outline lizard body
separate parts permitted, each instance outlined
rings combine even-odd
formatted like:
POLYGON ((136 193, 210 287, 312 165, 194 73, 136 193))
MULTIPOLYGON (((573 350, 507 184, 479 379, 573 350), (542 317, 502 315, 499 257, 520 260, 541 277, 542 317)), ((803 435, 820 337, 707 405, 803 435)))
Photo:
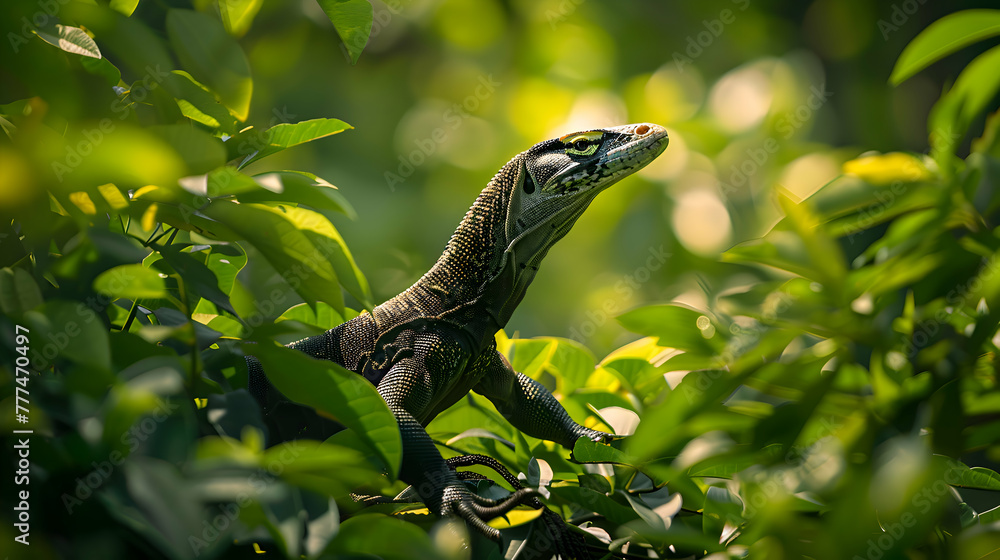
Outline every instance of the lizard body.
MULTIPOLYGON (((436 264, 408 290, 326 333, 289 344, 315 358, 331 360, 373 382, 399 423, 404 447, 400 478, 414 486, 429 509, 439 515, 457 515, 495 541, 500 534, 484 522, 504 510, 470 493, 440 455, 424 428, 434 417, 473 390, 488 398, 516 428, 534 437, 549 440, 570 448, 579 437, 605 441, 612 436, 578 425, 544 386, 516 371, 496 349, 494 334, 506 325, 551 246, 564 236, 598 193, 652 161, 667 147, 667 133, 662 127, 647 123, 581 132, 540 143, 511 159, 491 180, 464 217, 436 264)), ((268 414, 282 397, 268 382, 258 361, 248 356, 251 392, 268 414)))

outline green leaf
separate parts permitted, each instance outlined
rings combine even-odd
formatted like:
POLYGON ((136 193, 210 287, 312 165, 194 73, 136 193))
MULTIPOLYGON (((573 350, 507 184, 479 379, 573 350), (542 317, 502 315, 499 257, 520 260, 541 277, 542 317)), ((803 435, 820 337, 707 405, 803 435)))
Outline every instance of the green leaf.
POLYGON ((113 301, 120 298, 135 300, 146 298, 150 299, 167 297, 164 280, 157 271, 152 270, 140 264, 130 264, 112 268, 101 273, 94 281, 95 290, 110 297, 113 301))
POLYGON ((229 300, 228 294, 222 291, 219 286, 219 281, 214 272, 207 266, 189 253, 183 252, 177 244, 158 248, 163 258, 174 270, 187 289, 208 300, 220 308, 236 316, 236 312, 229 300))
MULTIPOLYGON (((24 320, 31 330, 33 340, 50 341, 63 357, 73 362, 106 371, 110 369, 111 362, 107 330, 101 327, 102 323, 94 311, 79 302, 61 301, 49 301, 35 310, 25 312, 24 320)), ((32 363, 33 367, 42 367, 38 360, 40 353, 32 363)))
POLYGON ((212 246, 205 263, 218 279, 218 287, 224 294, 232 294, 238 272, 247 264, 247 257, 244 251, 236 243, 231 244, 218 244, 212 246))
MULTIPOLYGON (((666 386, 663 376, 663 371, 672 371, 660 369, 654 366, 646 359, 630 357, 622 357, 604 361, 601 366, 605 370, 611 372, 623 382, 628 393, 639 396, 644 400, 654 398, 658 393, 659 389, 666 386)), ((702 364, 709 360, 686 353, 679 353, 675 358, 692 357, 702 364)), ((674 368, 675 370, 686 369, 698 369, 708 366, 701 365, 693 368, 674 368)))
POLYGON ((947 481, 954 486, 965 488, 1000 491, 1000 474, 984 467, 973 467, 969 468, 963 465, 950 471, 951 477, 947 481))
POLYGON ((304 303, 293 306, 284 312, 275 322, 286 320, 293 320, 298 321, 304 324, 318 327, 324 331, 330 330, 344 322, 344 317, 340 314, 331 306, 322 302, 316 302, 314 311, 314 307, 304 303))
POLYGON ((120 13, 126 16, 131 16, 135 10, 140 0, 111 0, 109 5, 111 9, 120 13))
POLYGON ((165 88, 175 99, 183 115, 188 118, 212 128, 217 128, 230 134, 235 133, 236 120, 226 107, 218 100, 214 92, 196 80, 189 73, 179 70, 174 70, 167 75, 163 83, 165 88))
POLYGON ((123 123, 116 125, 112 134, 105 134, 101 142, 95 146, 90 156, 83 158, 80 164, 72 169, 64 165, 59 171, 66 182, 84 187, 112 183, 121 189, 139 188, 146 185, 175 184, 178 178, 190 173, 186 163, 167 141, 150 130, 123 123))
POLYGON ((807 204, 796 203, 782 193, 777 196, 780 207, 785 213, 785 219, 768 234, 783 230, 789 231, 800 241, 808 257, 806 262, 811 264, 809 277, 820 281, 829 286, 839 286, 846 274, 843 255, 838 245, 829 237, 821 226, 819 218, 812 212, 807 204))
POLYGON ((109 86, 117 86, 121 80, 121 72, 110 62, 104 57, 97 59, 90 57, 80 57, 79 60, 82 66, 87 72, 104 78, 109 86))
POLYGON ((697 310, 677 304, 664 304, 641 307, 616 317, 627 330, 646 336, 653 336, 659 339, 657 344, 702 355, 714 355, 723 349, 724 341, 721 332, 717 330, 708 316, 697 310))
POLYGON ((326 510, 319 515, 311 515, 306 527, 307 535, 304 542, 304 548, 309 559, 318 559, 323 551, 340 530, 340 514, 335 500, 329 499, 326 505, 326 510))
POLYGON ((446 432, 450 434, 464 433, 469 428, 476 428, 483 429, 498 435, 509 441, 513 435, 512 427, 486 398, 471 391, 457 403, 444 411, 428 424, 427 429, 429 433, 446 432))
POLYGON ((248 60, 236 41, 226 33, 219 21, 207 15, 188 10, 170 9, 167 14, 166 25, 169 39, 183 66, 198 80, 219 94, 222 101, 239 121, 245 121, 248 116, 253 87, 248 60))
POLYGON ((320 6, 333 24, 351 63, 355 64, 367 43, 373 23, 374 11, 372 6, 368 0, 317 0, 320 6))
POLYGON ((276 125, 261 132, 252 130, 228 141, 239 150, 235 157, 245 156, 237 167, 242 168, 253 162, 288 148, 314 140, 332 135, 354 127, 338 119, 322 118, 293 123, 284 123, 276 125))
POLYGON ((702 518, 703 524, 703 532, 714 537, 722 534, 726 523, 742 520, 741 513, 743 509, 743 504, 739 497, 726 488, 714 487, 709 487, 706 492, 702 518))
POLYGON ((587 348, 572 340, 552 337, 539 337, 531 339, 517 339, 511 340, 509 352, 512 366, 515 370, 535 380, 540 380, 544 372, 555 377, 558 392, 567 395, 584 385, 588 375, 594 371, 595 359, 593 355, 587 348))
POLYGON ((343 496, 360 486, 370 484, 379 478, 379 473, 375 466, 365 460, 363 454, 356 450, 333 444, 303 439, 280 444, 270 448, 264 454, 260 463, 263 468, 273 465, 282 465, 281 477, 291 484, 329 496, 343 496))
POLYGON ((690 371, 683 379, 667 396, 663 402, 645 412, 634 435, 626 439, 626 451, 641 460, 647 460, 655 457, 672 456, 678 452, 681 445, 697 434, 691 432, 698 429, 689 423, 701 414, 714 408, 720 408, 722 401, 736 389, 753 370, 735 375, 725 370, 690 371))
POLYGON ((102 46, 115 55, 134 76, 147 80, 147 83, 160 82, 162 78, 175 64, 161 36, 151 30, 138 18, 130 18, 101 6, 79 2, 72 2, 61 5, 64 13, 79 22, 101 39, 102 46))
POLYGON ((986 110, 1000 88, 1000 72, 996 72, 1000 64, 1000 47, 994 47, 974 59, 961 73, 953 86, 932 108, 929 123, 934 157, 940 162, 946 161, 965 135, 973 121, 986 110))
POLYGON ((572 452, 572 456, 574 460, 582 463, 609 463, 630 466, 634 466, 639 463, 623 451, 610 445, 592 441, 586 438, 578 438, 575 443, 572 452))
POLYGON ((434 545, 427 533, 411 523, 381 514, 365 513, 353 516, 342 523, 338 534, 326 549, 326 552, 335 554, 337 558, 382 558, 386 560, 409 560, 415 558, 431 560, 443 560, 444 558, 434 545))
POLYGON ((121 434, 126 433, 144 416, 156 415, 160 419, 173 408, 163 399, 171 399, 184 390, 184 368, 176 356, 152 355, 130 364, 118 372, 116 381, 102 408, 103 439, 110 447, 125 451, 136 443, 122 439, 121 434))
POLYGON ((264 173, 250 177, 229 166, 224 166, 210 172, 200 195, 214 197, 229 195, 236 195, 241 203, 255 202, 266 203, 282 202, 294 206, 305 205, 316 210, 330 218, 333 212, 345 215, 352 219, 356 218, 356 213, 351 205, 335 186, 311 173, 295 171, 285 171, 264 173))
POLYGON ((209 172, 206 181, 198 183, 197 195, 213 197, 236 195, 240 202, 282 202, 295 206, 302 204, 315 209, 329 218, 332 212, 343 214, 352 219, 357 217, 353 207, 335 186, 312 174, 301 171, 281 171, 250 176, 242 173, 230 166, 224 166, 209 172))
POLYGON ((987 511, 983 512, 978 515, 978 519, 980 524, 987 525, 995 522, 1000 521, 1000 506, 991 509, 987 511))
POLYGON ((149 130, 168 143, 183 159, 186 165, 188 174, 193 175, 205 173, 220 166, 225 163, 225 150, 220 140, 201 130, 187 124, 176 124, 172 125, 161 125, 149 127, 149 130))
POLYGON ((964 47, 986 38, 1000 34, 1000 10, 966 10, 947 15, 931 24, 907 45, 897 61, 890 76, 890 81, 894 86, 899 84, 936 61, 964 47))
POLYGON ((336 272, 337 279, 344 288, 368 310, 374 307, 372 294, 367 280, 358 267, 340 234, 327 218, 315 212, 302 208, 285 208, 285 211, 294 222, 299 225, 301 232, 318 251, 312 257, 327 260, 336 272))
POLYGON ((23 313, 36 307, 43 303, 41 292, 35 281, 28 272, 20 268, 2 268, 0 272, 0 307, 7 316, 14 317, 20 317, 23 313))
POLYGON ((963 529, 970 527, 978 522, 978 515, 974 509, 965 502, 962 502, 958 504, 960 512, 960 521, 963 529))
POLYGON ((218 3, 219 10, 223 23, 227 32, 236 37, 242 37, 250 28, 254 18, 263 4, 263 0, 219 0, 218 3))
POLYGON ((605 517, 613 523, 622 525, 640 518, 633 508, 623 505, 608 496, 589 488, 570 486, 562 486, 549 488, 553 497, 568 501, 586 511, 593 511, 605 517))
POLYGON ((246 353, 259 359, 271 383, 291 400, 314 408, 325 413, 352 430, 375 451, 380 459, 389 470, 392 477, 396 477, 402 458, 402 445, 397 422, 385 402, 373 386, 362 377, 330 361, 314 359, 299 351, 272 344, 247 345, 243 347, 246 353))
POLYGON ((820 402, 827 394, 836 377, 834 372, 821 373, 821 369, 827 361, 826 355, 807 363, 795 363, 795 373, 810 380, 815 379, 811 386, 795 401, 776 408, 771 416, 761 419, 753 429, 754 446, 762 448, 773 443, 779 444, 785 449, 790 448, 815 412, 820 402))
MULTIPOLYGON (((216 315, 205 323, 199 317, 198 322, 202 322, 207 327, 226 336, 234 338, 243 338, 246 333, 241 323, 229 317, 220 315, 216 315)), ((199 308, 204 304, 209 306, 210 302, 203 298, 199 303, 199 308)), ((204 313, 204 311, 196 308, 195 313, 204 313)))
POLYGON ((79 28, 57 24, 52 27, 42 30, 36 28, 35 33, 44 41, 68 53, 100 59, 102 55, 96 43, 85 31, 79 28))
MULTIPOLYGON (((190 482, 181 473, 176 465, 161 459, 143 456, 132 457, 120 467, 127 485, 128 495, 134 502, 120 502, 128 498, 117 492, 108 492, 108 497, 101 496, 106 508, 114 513, 122 527, 128 527, 169 558, 182 558, 190 554, 191 547, 188 542, 188 536, 198 534, 204 518, 198 494, 192 491, 190 482)), ((199 551, 213 555, 222 543, 206 543, 206 548, 199 551)))
POLYGON ((357 215, 354 209, 337 187, 311 173, 298 171, 281 171, 254 175, 254 180, 261 184, 272 184, 274 178, 281 183, 278 191, 267 189, 259 189, 243 193, 238 197, 241 202, 281 202, 303 204, 319 211, 330 217, 326 212, 335 212, 346 215, 349 219, 356 219, 357 215))
POLYGON ((342 314, 344 307, 343 297, 338 282, 338 272, 329 259, 329 252, 340 249, 343 242, 337 234, 336 239, 326 238, 312 228, 328 231, 334 228, 326 220, 326 228, 319 222, 325 218, 313 212, 301 208, 274 207, 257 204, 236 204, 226 201, 215 201, 203 211, 206 216, 227 226, 239 237, 250 242, 307 303, 325 301, 342 314), (323 240, 323 247, 317 247, 313 242, 323 240))

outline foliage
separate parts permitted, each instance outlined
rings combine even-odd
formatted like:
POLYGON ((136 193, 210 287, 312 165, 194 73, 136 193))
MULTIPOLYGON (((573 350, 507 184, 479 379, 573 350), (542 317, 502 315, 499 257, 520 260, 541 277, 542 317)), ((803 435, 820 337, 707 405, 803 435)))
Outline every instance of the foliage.
MULTIPOLYGON (((282 557, 462 558, 463 527, 435 520, 420 506, 380 505, 362 509, 350 492, 394 494, 404 488, 394 477, 402 453, 395 422, 373 388, 339 367, 304 357, 273 343, 322 332, 372 305, 371 290, 333 222, 355 213, 336 187, 313 174, 295 171, 245 172, 246 166, 280 151, 351 128, 333 117, 248 128, 255 85, 240 44, 261 2, 200 3, 200 11, 156 8, 136 19, 137 1, 114 1, 107 7, 80 2, 60 4, 59 23, 26 23, 11 70, 25 98, 0 107, 0 121, 10 142, 0 143, 1 265, 5 447, 21 441, 10 429, 31 428, 30 522, 30 557, 240 557, 258 548, 282 557), (279 388, 349 427, 326 442, 296 441, 271 447, 240 363, 247 352, 259 357, 279 388), (270 299, 248 302, 237 276, 252 266, 276 271, 270 299), (27 398, 29 423, 14 425, 18 397, 27 398), (18 356, 31 358, 30 376, 13 367, 18 356), (65 69, 58 80, 37 68, 65 69)), ((1000 118, 994 113, 965 159, 955 155, 997 92, 995 47, 972 61, 936 105, 929 122, 932 157, 902 152, 864 155, 844 165, 844 174, 803 201, 778 193, 782 217, 763 238, 739 244, 722 255, 724 271, 747 279, 741 288, 713 292, 705 309, 671 303, 635 308, 618 320, 643 337, 598 359, 583 345, 563 338, 497 339, 514 367, 551 388, 573 417, 592 427, 633 435, 611 446, 579 441, 572 453, 515 431, 486 401, 474 393, 427 426, 444 455, 487 454, 543 492, 546 505, 587 535, 594 548, 658 557, 978 558, 1000 547, 999 475, 985 466, 998 458, 997 326, 1000 321, 997 220, 1000 118)), ((926 30, 902 55, 892 78, 898 83, 974 39, 995 33, 996 11, 955 14, 926 30)), ((545 545, 535 511, 523 507, 499 521, 510 546, 503 553, 473 534, 472 553, 483 558, 526 558, 545 545)), ((353 63, 372 28, 371 6, 365 1, 319 1, 353 63)), ((490 479, 472 485, 479 494, 496 498, 510 487, 491 471, 479 470, 490 479)), ((33 3, 5 3, 3 21, 20 22, 33 3)), ((12 518, 0 531, 7 543, 20 533, 12 518)))

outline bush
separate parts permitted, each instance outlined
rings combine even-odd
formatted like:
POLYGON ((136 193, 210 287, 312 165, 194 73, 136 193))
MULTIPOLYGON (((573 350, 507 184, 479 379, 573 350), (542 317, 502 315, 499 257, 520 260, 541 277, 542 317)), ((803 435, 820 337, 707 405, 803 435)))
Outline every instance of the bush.
MULTIPOLYGON (((420 504, 361 507, 350 493, 397 494, 401 444, 395 421, 374 388, 349 371, 304 357, 275 343, 323 332, 372 305, 371 289, 333 223, 355 212, 335 187, 313 174, 298 171, 244 172, 246 166, 279 151, 352 128, 335 118, 247 127, 253 84, 238 38, 249 28, 260 2, 221 2, 219 17, 192 10, 158 9, 145 18, 131 17, 136 1, 101 6, 72 2, 43 6, 17 0, 3 6, 4 32, 16 53, 10 71, 23 99, 0 107, 0 123, 10 141, 0 145, 0 290, 4 415, 11 423, 3 444, 14 452, 16 498, 0 538, 30 543, 30 557, 236 557, 260 550, 282 557, 463 558, 464 527, 433 519, 420 504), (271 446, 241 362, 246 353, 257 355, 281 391, 349 427, 323 443, 303 440, 271 446), (265 300, 248 301, 235 278, 250 263, 274 269, 284 285, 265 300)), ((934 107, 929 125, 932 154, 867 154, 844 165, 844 174, 804 201, 778 193, 783 218, 764 236, 726 251, 720 265, 747 278, 745 286, 712 294, 706 310, 671 303, 639 307, 618 318, 624 327, 645 337, 598 359, 578 342, 555 338, 510 339, 498 332, 498 345, 517 370, 550 386, 573 417, 599 429, 634 434, 612 446, 579 441, 573 453, 516 432, 483 398, 473 393, 427 426, 445 456, 487 454, 546 494, 545 505, 587 533, 592 550, 656 557, 985 558, 1000 546, 999 474, 989 469, 998 459, 997 327, 1000 322, 999 239, 993 225, 1000 208, 1000 116, 992 114, 964 160, 955 154, 996 95, 999 47, 976 57, 934 107)), ((897 84, 949 53, 997 32, 998 11, 957 12, 927 29, 903 53, 891 78, 897 84)), ((527 558, 546 547, 537 512, 524 506, 498 522, 510 545, 504 552, 473 534, 471 552, 478 558, 527 558)), ((320 1, 353 62, 372 27, 372 7, 364 0, 320 1)), ((502 495, 509 486, 491 470, 479 470, 488 479, 469 484, 484 496, 502 495)))

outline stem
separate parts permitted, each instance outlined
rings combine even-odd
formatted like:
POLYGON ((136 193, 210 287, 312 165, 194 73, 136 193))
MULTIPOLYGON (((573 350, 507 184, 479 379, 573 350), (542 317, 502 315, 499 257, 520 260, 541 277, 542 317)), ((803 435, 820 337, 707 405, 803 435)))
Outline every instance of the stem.
POLYGON ((154 236, 160 228, 161 224, 162 223, 157 223, 157 224, 150 236, 143 244, 145 246, 149 246, 149 245, 152 241, 154 236))
POLYGON ((176 232, 176 228, 171 227, 166 229, 165 229, 161 234, 151 241, 151 243, 155 243, 159 241, 162 237, 173 231, 176 232))
POLYGON ((137 300, 133 300, 133 303, 129 312, 129 314, 123 327, 121 332, 128 332, 131 324, 135 318, 137 314, 137 309, 138 307, 137 300))

